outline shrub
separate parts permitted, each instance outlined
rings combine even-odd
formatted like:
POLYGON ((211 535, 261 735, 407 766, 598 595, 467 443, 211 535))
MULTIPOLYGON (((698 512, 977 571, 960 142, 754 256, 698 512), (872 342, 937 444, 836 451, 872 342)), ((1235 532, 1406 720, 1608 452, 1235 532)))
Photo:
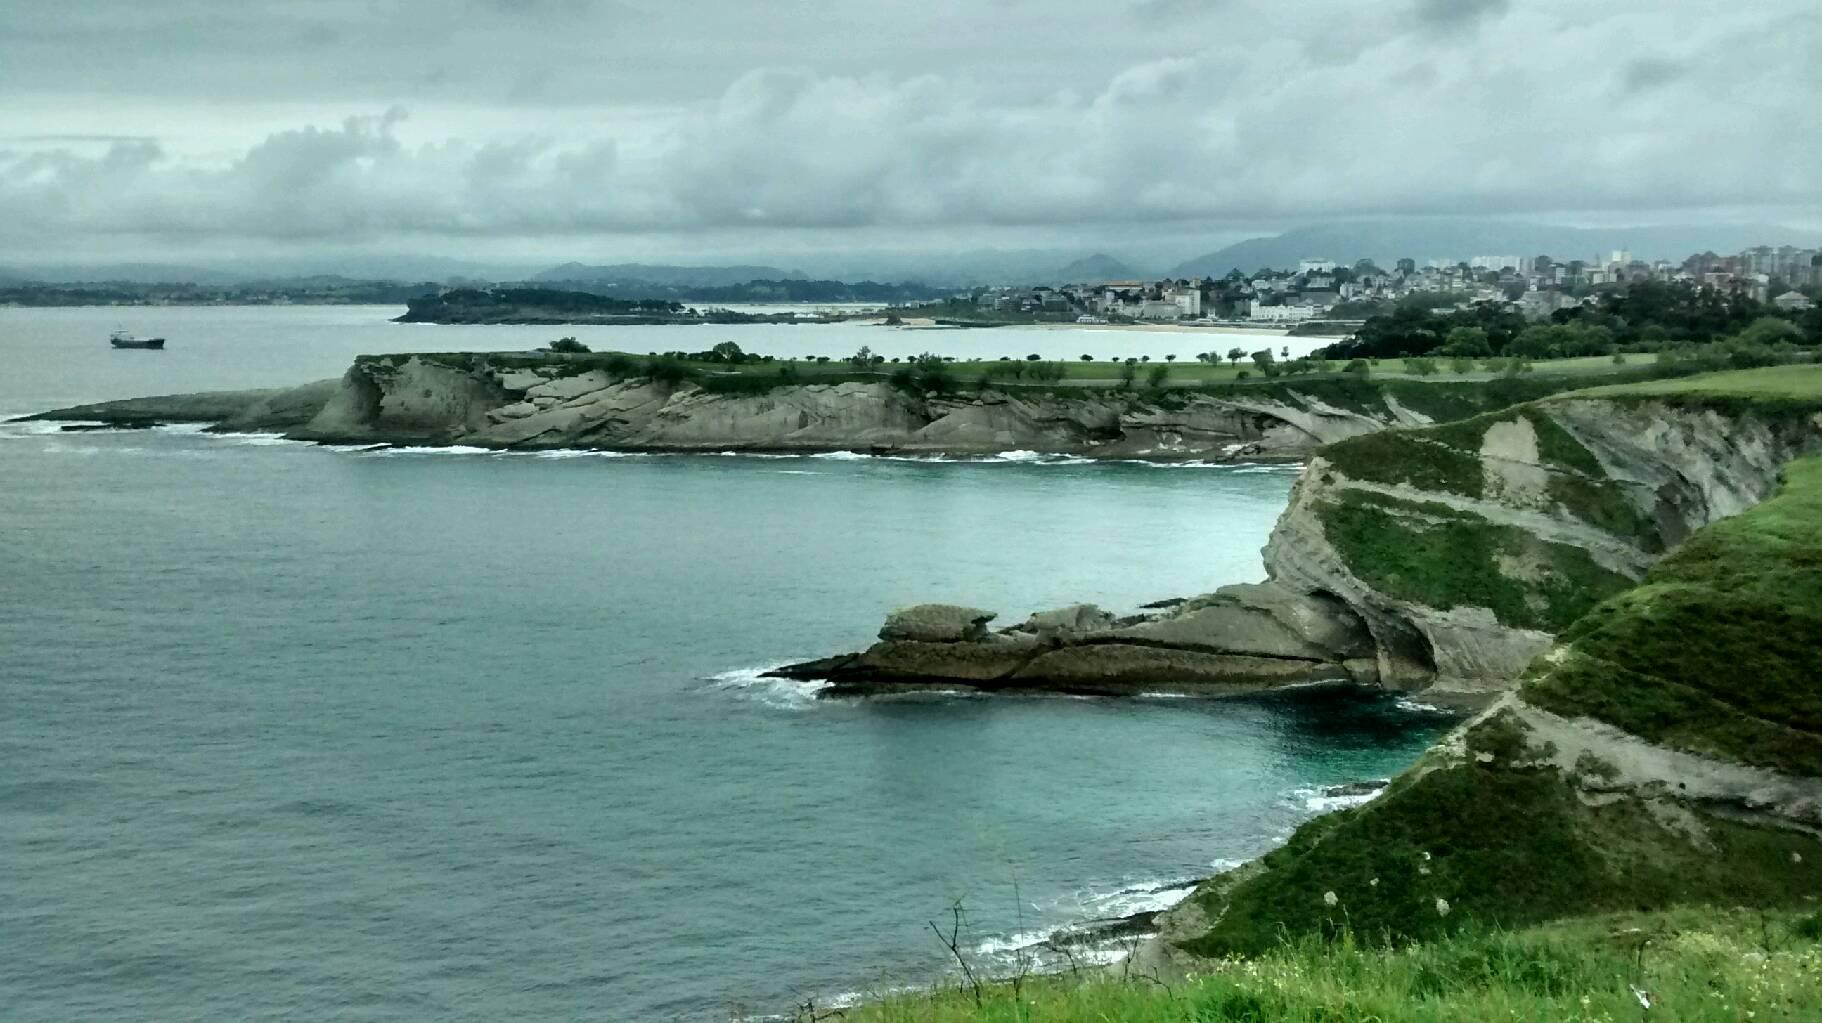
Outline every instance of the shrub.
POLYGON ((585 354, 591 351, 589 347, 579 342, 574 336, 561 338, 549 345, 549 351, 562 354, 585 354))
POLYGON ((1344 367, 1344 372, 1362 377, 1367 377, 1370 373, 1370 368, 1366 360, 1360 359, 1353 359, 1344 367))

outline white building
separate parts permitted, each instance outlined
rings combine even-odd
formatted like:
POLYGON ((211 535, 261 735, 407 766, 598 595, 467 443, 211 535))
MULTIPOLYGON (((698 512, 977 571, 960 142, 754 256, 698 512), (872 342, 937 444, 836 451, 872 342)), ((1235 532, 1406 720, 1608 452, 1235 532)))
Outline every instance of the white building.
POLYGON ((1475 256, 1468 262, 1472 268, 1498 271, 1506 268, 1521 269, 1524 264, 1519 256, 1475 256))
POLYGON ((1785 292, 1772 299, 1770 303, 1786 311, 1806 311, 1812 308, 1813 303, 1804 295, 1794 290, 1785 292))
POLYGON ((1319 311, 1315 306, 1298 305, 1263 306, 1256 305, 1250 311, 1249 320, 1264 322, 1295 322, 1313 319, 1319 311))
POLYGON ((1201 290, 1197 288, 1172 288, 1165 292, 1165 299, 1172 302, 1181 310, 1180 315, 1186 318, 1195 318, 1201 316, 1203 308, 1201 290))
POLYGON ((1304 273, 1316 272, 1321 273, 1331 272, 1337 269, 1337 263, 1333 260, 1314 258, 1305 258, 1300 261, 1299 272, 1304 273))

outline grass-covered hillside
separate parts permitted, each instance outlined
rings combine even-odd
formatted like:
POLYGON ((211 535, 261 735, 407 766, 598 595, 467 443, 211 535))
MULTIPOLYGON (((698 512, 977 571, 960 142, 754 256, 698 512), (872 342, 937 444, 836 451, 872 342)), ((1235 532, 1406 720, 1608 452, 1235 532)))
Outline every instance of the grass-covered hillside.
POLYGON ((1564 650, 1523 689, 1527 702, 1563 714, 1595 717, 1657 743, 1791 773, 1822 776, 1822 459, 1792 463, 1781 494, 1745 515, 1722 521, 1692 537, 1654 570, 1646 583, 1615 598, 1574 624, 1563 636, 1564 650))
POLYGON ((797 1020, 844 1018, 852 1023, 1392 1023, 1458 1023, 1517 1020, 1533 1023, 1610 1023, 1617 1020, 1668 1020, 1703 1023, 1813 1020, 1822 999, 1822 915, 1809 912, 1686 911, 1607 915, 1519 930, 1470 927, 1431 943, 1388 950, 1349 934, 1335 941, 1290 940, 1253 959, 1211 962, 1196 979, 1166 983, 1135 976, 1064 976, 985 986, 978 1000, 967 986, 928 994, 902 994, 834 1016, 807 1006, 797 1020))
POLYGON ((1183 947, 1202 956, 1263 953, 1287 936, 1332 935, 1346 928, 1376 940, 1434 939, 1467 924, 1517 926, 1591 912, 1647 910, 1682 905, 1803 906, 1822 895, 1822 842, 1767 809, 1678 803, 1674 778, 1630 787, 1616 763, 1651 742, 1806 778, 1822 778, 1822 665, 1815 648, 1822 608, 1822 457, 1791 464, 1781 495, 1744 514, 1709 527, 1661 560, 1638 588, 1599 607, 1569 630, 1566 644, 1541 660, 1517 701, 1496 710, 1433 751, 1371 804, 1309 822, 1282 848, 1194 895, 1211 924, 1183 947), (1533 708, 1601 719, 1631 733, 1611 754, 1574 755, 1538 733, 1533 708))

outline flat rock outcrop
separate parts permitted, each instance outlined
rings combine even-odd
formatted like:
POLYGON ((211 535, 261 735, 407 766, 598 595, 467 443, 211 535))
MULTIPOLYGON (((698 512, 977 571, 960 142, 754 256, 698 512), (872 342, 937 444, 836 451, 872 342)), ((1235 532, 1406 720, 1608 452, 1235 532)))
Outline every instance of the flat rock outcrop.
POLYGON ((832 696, 931 687, 1107 693, 1132 693, 1148 691, 1241 692, 1293 683, 1358 681, 1349 665, 1370 650, 1370 638, 1362 623, 1342 604, 1319 598, 1306 598, 1265 584, 1233 587, 1146 614, 1119 619, 1090 604, 1036 613, 1023 622, 994 633, 984 629, 993 614, 977 609, 928 604, 895 612, 880 631, 880 641, 862 652, 777 669, 778 676, 830 680, 832 696))
POLYGON ((624 369, 610 370, 603 357, 503 354, 362 356, 340 379, 290 390, 168 396, 106 403, 48 413, 43 418, 87 418, 128 426, 162 421, 209 422, 321 442, 475 446, 502 449, 589 448, 634 451, 870 452, 921 455, 987 455, 1016 450, 1112 459, 1284 459, 1304 457, 1322 444, 1428 420, 1373 384, 1335 381, 1283 382, 1218 395, 1191 390, 1152 392, 1061 388, 1050 390, 990 387, 964 394, 917 393, 881 379, 752 387, 735 373, 672 383, 624 369), (1347 404, 1322 394, 1340 387, 1360 392, 1347 404))

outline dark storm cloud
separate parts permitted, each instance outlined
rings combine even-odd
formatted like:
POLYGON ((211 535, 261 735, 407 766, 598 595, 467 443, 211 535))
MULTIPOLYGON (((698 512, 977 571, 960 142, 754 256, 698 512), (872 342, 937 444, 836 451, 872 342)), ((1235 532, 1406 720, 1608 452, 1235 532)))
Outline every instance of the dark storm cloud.
POLYGON ((1748 206, 1814 210, 1822 201, 1807 124, 1822 93, 1813 61, 1822 33, 1804 0, 1735 5, 1688 0, 1636 8, 1556 0, 1516 6, 1491 0, 1389 6, 1152 0, 1124 7, 1076 2, 934 0, 889 6, 820 0, 788 5, 649 3, 642 0, 475 0, 461 5, 333 0, 313 5, 95 2, 0 9, 0 80, 19 101, 0 109, 0 221, 21 248, 84 239, 265 239, 303 245, 404 236, 486 241, 671 236, 683 248, 717 237, 831 237, 856 230, 937 229, 965 239, 999 230, 1181 231, 1186 224, 1302 220, 1361 214, 1679 211, 1748 206), (98 47, 121 54, 118 64, 83 59, 98 47), (1754 96, 1754 117, 1741 117, 1737 97, 1754 96))

